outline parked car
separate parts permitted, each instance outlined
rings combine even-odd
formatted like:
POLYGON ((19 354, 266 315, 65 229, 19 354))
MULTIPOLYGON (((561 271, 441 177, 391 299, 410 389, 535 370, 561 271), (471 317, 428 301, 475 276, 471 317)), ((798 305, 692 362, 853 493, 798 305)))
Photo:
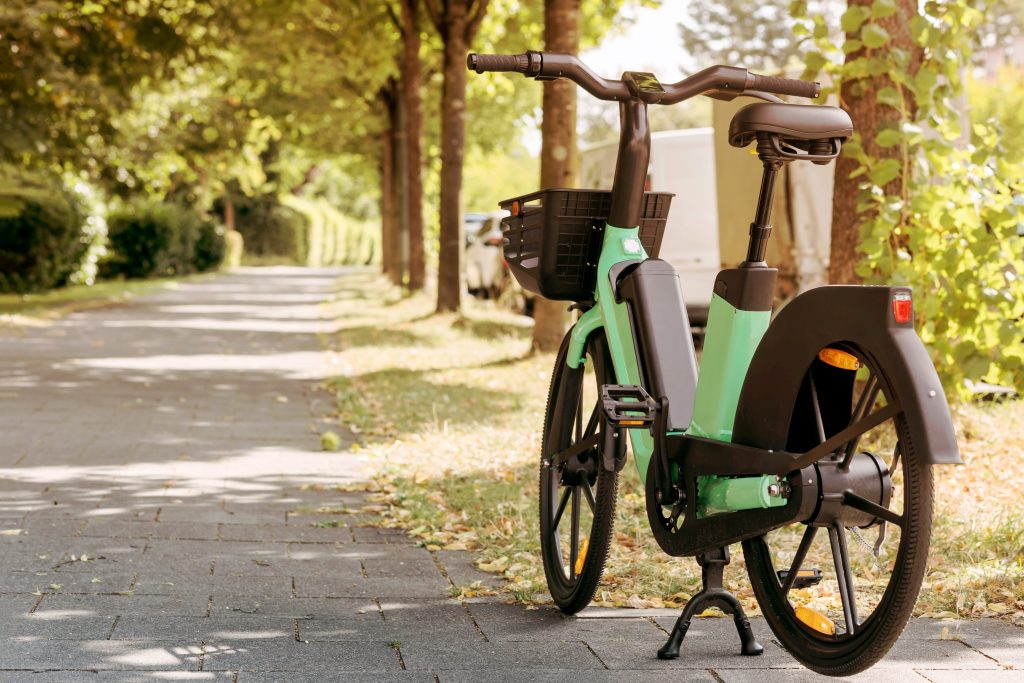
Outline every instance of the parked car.
POLYGON ((486 213, 467 213, 464 219, 464 225, 466 240, 466 279, 469 293, 477 298, 498 300, 508 287, 511 279, 502 251, 503 240, 500 222, 506 213, 502 212, 486 213))

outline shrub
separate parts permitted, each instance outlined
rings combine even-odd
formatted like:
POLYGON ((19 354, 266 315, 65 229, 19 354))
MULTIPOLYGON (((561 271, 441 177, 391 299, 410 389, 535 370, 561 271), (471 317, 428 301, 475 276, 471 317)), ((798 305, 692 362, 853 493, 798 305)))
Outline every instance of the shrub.
POLYGON ((307 218, 302 214, 287 206, 281 204, 276 196, 236 199, 235 208, 236 227, 244 239, 246 255, 264 258, 281 258, 295 262, 303 262, 307 251, 306 235, 308 228, 307 218))
POLYGON ((70 274, 76 270, 87 247, 87 240, 83 236, 84 215, 73 196, 60 183, 23 177, 15 180, 0 178, 0 291, 22 293, 46 289, 65 284, 70 274))
POLYGON ((196 271, 203 272, 220 267, 225 258, 226 248, 226 231, 224 227, 209 219, 203 219, 199 226, 198 238, 195 244, 193 259, 193 264, 196 271))
POLYGON ((130 203, 112 212, 108 219, 108 235, 112 254, 105 266, 105 275, 138 278, 179 275, 208 270, 219 265, 224 255, 224 236, 222 228, 201 216, 189 207, 152 200, 138 200, 130 203))

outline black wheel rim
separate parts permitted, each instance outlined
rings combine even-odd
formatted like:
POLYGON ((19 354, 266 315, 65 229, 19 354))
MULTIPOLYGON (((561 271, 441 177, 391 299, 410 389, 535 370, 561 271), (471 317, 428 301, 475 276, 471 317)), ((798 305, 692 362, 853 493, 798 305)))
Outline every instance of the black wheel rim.
MULTIPOLYGON (((856 497, 842 499, 842 507, 875 515, 876 522, 867 528, 851 527, 841 521, 824 520, 814 525, 795 524, 746 543, 760 555, 765 575, 762 585, 779 617, 789 622, 808 643, 817 644, 822 651, 841 650, 870 638, 877 623, 885 617, 891 595, 911 570, 907 565, 909 544, 918 542, 917 503, 907 491, 918 491, 920 473, 904 454, 913 447, 901 411, 859 434, 839 448, 829 460, 845 464, 867 452, 881 459, 889 471, 893 491, 884 509, 856 497), (801 570, 819 568, 823 579, 815 586, 802 586, 801 570), (829 618, 822 623, 806 610, 829 618), (828 633, 830 621, 835 634, 828 633)), ((871 356, 853 347, 836 347, 856 357, 861 366, 851 388, 843 425, 835 416, 844 413, 843 406, 829 405, 824 391, 814 367, 808 374, 803 392, 811 413, 802 417, 811 422, 817 444, 850 425, 871 423, 868 418, 889 406, 898 407, 898 401, 878 363, 871 356)), ((805 450, 806 443, 790 445, 805 450)))
POLYGON ((546 424, 540 471, 540 517, 541 547, 548 587, 557 606, 570 613, 583 608, 593 596, 607 555, 613 521, 617 474, 601 468, 598 391, 600 386, 610 375, 610 361, 603 336, 595 332, 588 341, 586 361, 579 369, 571 369, 565 364, 566 344, 557 358, 546 424), (565 456, 569 450, 577 455, 565 456))

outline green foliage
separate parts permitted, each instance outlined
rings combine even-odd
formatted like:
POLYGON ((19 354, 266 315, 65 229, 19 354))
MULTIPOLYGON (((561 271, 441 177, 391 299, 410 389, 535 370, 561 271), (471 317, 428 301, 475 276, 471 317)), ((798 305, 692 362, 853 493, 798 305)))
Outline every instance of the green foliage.
POLYGON ((226 251, 225 236, 227 231, 223 226, 209 219, 205 219, 200 222, 198 233, 193 252, 193 265, 196 271, 203 272, 218 268, 224 260, 226 251))
POLYGON ((104 275, 116 277, 141 278, 181 275, 211 269, 219 266, 224 253, 223 229, 190 208, 178 204, 147 199, 138 199, 127 203, 111 213, 108 219, 109 259, 100 267, 104 275))
POLYGON ((76 198, 56 180, 23 175, 17 180, 0 176, 0 292, 31 292, 63 285, 79 265, 89 243, 83 234, 84 216, 76 198))
MULTIPOLYGON (((282 204, 276 195, 261 195, 256 197, 234 196, 233 200, 235 213, 236 228, 243 237, 246 255, 258 257, 259 259, 276 258, 291 262, 303 262, 307 251, 306 238, 308 230, 308 222, 305 216, 291 207, 282 204)), ((223 200, 219 200, 215 205, 215 210, 223 212, 223 200)))
MULTIPOLYGON (((984 23, 987 5, 961 0, 933 0, 924 3, 910 24, 914 41, 923 49, 924 59, 919 67, 911 67, 906 51, 886 48, 890 35, 878 21, 896 11, 894 0, 877 0, 869 7, 852 6, 843 16, 843 25, 866 49, 856 59, 843 63, 840 50, 823 33, 808 56, 808 76, 816 76, 820 67, 830 75, 834 90, 851 83, 854 95, 868 90, 856 86, 885 74, 893 84, 877 91, 876 105, 899 111, 899 125, 884 131, 861 131, 844 150, 859 162, 855 176, 862 178, 858 207, 863 217, 860 247, 865 256, 857 271, 869 283, 907 284, 914 287, 916 323, 950 395, 963 396, 969 381, 985 380, 1020 386, 1024 373, 1024 341, 1020 325, 1024 314, 1024 248, 1024 204, 1020 192, 1024 171, 1020 146, 999 131, 999 122, 977 117, 999 113, 991 108, 975 111, 970 132, 961 130, 962 79, 984 23), (865 153, 860 139, 874 134, 879 145, 899 148, 898 159, 878 160, 865 153), (881 187, 899 175, 904 181, 903 196, 887 196, 881 187)), ((807 15, 805 3, 797 1, 791 6, 809 32, 820 23, 807 15)))

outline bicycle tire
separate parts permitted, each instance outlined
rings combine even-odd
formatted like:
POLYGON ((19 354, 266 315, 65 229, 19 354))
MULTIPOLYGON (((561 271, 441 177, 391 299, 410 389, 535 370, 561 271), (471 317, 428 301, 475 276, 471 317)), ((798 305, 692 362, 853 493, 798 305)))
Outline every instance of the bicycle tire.
POLYGON ((539 477, 539 508, 541 547, 547 584, 553 601, 564 613, 574 614, 586 607, 592 600, 603 573, 612 538, 619 473, 601 467, 600 446, 585 454, 586 460, 576 465, 587 467, 586 481, 591 490, 591 528, 586 537, 582 566, 576 569, 577 554, 571 551, 576 547, 570 531, 569 568, 564 560, 559 527, 566 511, 577 517, 574 523, 579 537, 579 526, 585 513, 583 500, 586 496, 582 482, 576 484, 551 461, 551 456, 569 447, 575 441, 597 432, 593 411, 584 429, 581 405, 584 381, 589 380, 599 385, 615 381, 604 332, 597 331, 588 338, 586 365, 593 366, 593 373, 587 373, 584 366, 574 370, 566 364, 569 335, 562 342, 553 370, 545 418, 539 477))
MULTIPOLYGON (((933 500, 932 468, 914 446, 915 436, 901 413, 891 419, 891 432, 896 440, 892 466, 900 464, 901 470, 889 472, 893 479, 901 478, 902 516, 897 551, 884 592, 869 616, 860 623, 856 623, 859 608, 854 590, 856 579, 850 554, 844 547, 845 556, 835 551, 835 545, 845 546, 846 528, 828 532, 834 558, 842 558, 850 578, 847 589, 853 608, 853 633, 829 635, 813 628, 797 616, 796 609, 784 590, 782 578, 777 572, 767 535, 744 541, 743 550, 753 590, 767 622, 783 647, 795 658, 813 671, 830 676, 849 676, 863 671, 885 656, 901 634, 912 614, 926 570, 931 531, 933 500)), ((857 356, 876 379, 887 403, 898 400, 878 360, 850 346, 847 351, 857 356)), ((816 534, 804 525, 804 533, 811 536, 810 549, 816 534)), ((860 542, 868 549, 868 545, 857 531, 860 542)), ((836 584, 842 581, 837 567, 836 584)), ((864 384, 862 392, 868 389, 869 378, 864 384)))

